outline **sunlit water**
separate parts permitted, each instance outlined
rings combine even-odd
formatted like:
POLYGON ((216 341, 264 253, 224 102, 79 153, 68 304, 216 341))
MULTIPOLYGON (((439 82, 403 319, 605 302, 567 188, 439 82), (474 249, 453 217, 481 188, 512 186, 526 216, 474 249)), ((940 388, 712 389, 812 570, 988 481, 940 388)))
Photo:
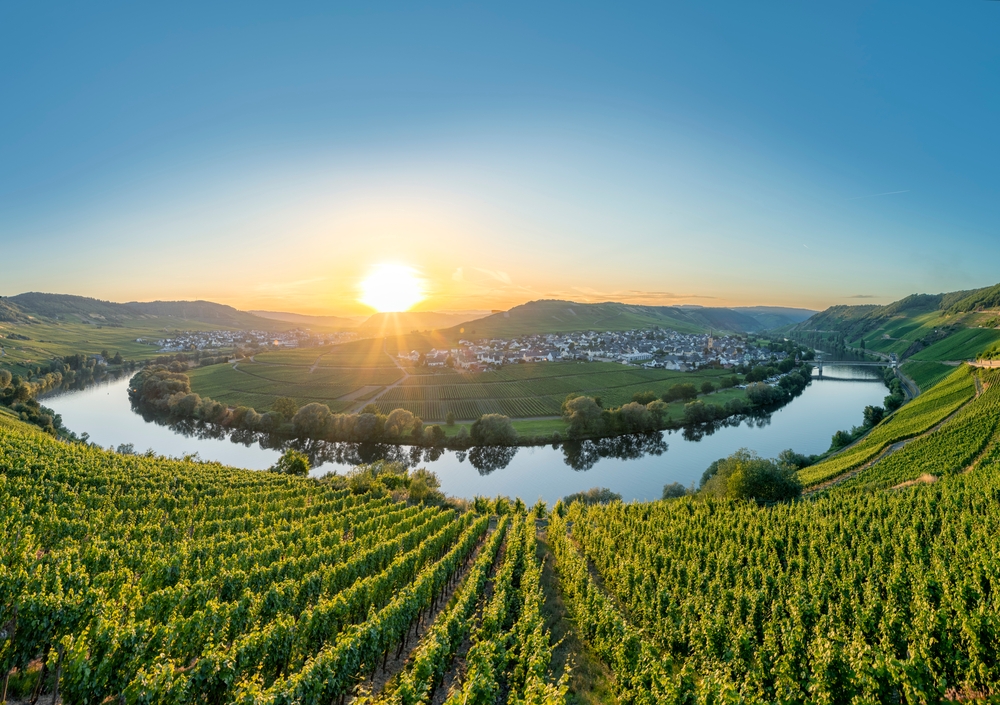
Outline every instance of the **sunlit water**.
MULTIPOLYGON (((420 449, 349 446, 325 443, 319 454, 329 458, 314 469, 314 474, 345 470, 354 463, 386 455, 432 469, 441 480, 443 492, 453 496, 498 495, 519 496, 530 502, 540 497, 551 503, 568 494, 597 486, 608 487, 628 500, 658 499, 666 482, 696 483, 710 462, 745 447, 771 458, 787 447, 809 455, 827 450, 832 433, 861 423, 863 406, 881 404, 887 388, 871 379, 882 379, 879 368, 825 366, 823 381, 816 378, 803 394, 765 419, 748 419, 692 441, 679 432, 579 446, 432 452, 420 449)), ((42 402, 60 414, 66 427, 79 434, 88 433, 91 441, 105 447, 131 443, 138 453, 150 449, 161 455, 177 457, 197 453, 200 458, 252 469, 265 469, 276 461, 280 452, 256 442, 244 446, 236 435, 225 438, 197 437, 208 434, 184 435, 166 426, 146 421, 132 410, 127 395, 127 377, 81 390, 48 396, 42 402)))

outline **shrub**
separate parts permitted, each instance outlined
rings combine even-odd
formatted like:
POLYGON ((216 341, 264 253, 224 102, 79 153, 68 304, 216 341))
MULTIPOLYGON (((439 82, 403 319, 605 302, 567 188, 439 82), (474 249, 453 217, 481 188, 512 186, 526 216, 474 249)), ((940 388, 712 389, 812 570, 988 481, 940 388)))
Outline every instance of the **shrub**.
POLYGON ((576 502, 580 502, 587 505, 598 504, 603 504, 622 500, 622 496, 607 488, 595 487, 588 490, 571 494, 563 498, 562 502, 566 505, 576 502))
POLYGON ((290 448, 284 452, 275 465, 271 466, 270 471, 288 475, 304 477, 308 475, 310 469, 310 465, 307 455, 290 448))

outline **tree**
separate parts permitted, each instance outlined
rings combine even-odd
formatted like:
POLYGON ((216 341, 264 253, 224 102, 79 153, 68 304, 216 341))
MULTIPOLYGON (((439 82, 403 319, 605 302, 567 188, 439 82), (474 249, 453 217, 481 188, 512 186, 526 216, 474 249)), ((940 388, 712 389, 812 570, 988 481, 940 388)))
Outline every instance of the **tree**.
POLYGON ((308 475, 310 468, 310 464, 308 458, 305 454, 290 448, 284 452, 275 465, 271 466, 270 471, 288 475, 304 477, 308 475))
POLYGON ((301 437, 322 438, 326 436, 332 414, 328 406, 321 403, 315 402, 306 405, 296 411, 291 420, 296 435, 301 437))
POLYGON ((689 383, 684 383, 680 384, 674 384, 662 397, 663 401, 668 402, 680 400, 681 401, 691 401, 697 397, 697 390, 693 384, 689 383))
POLYGON ((448 411, 446 415, 445 422, 449 427, 454 426, 456 420, 455 415, 452 411, 448 411))
POLYGON ((794 469, 772 460, 760 458, 757 454, 744 448, 712 464, 703 477, 702 491, 707 494, 727 498, 752 500, 761 503, 789 500, 799 496, 802 488, 794 469))
POLYGON ((654 429, 653 416, 645 405, 635 402, 631 402, 622 406, 619 411, 618 416, 622 430, 629 433, 635 433, 648 431, 654 429))
POLYGON ((12 375, 10 371, 5 369, 0 369, 0 389, 5 389, 11 383, 12 379, 12 375))
POLYGON ((272 405, 272 410, 280 414, 286 420, 292 420, 299 408, 295 401, 293 399, 286 397, 279 397, 272 405))
POLYGON ((590 433, 594 433, 600 430, 603 412, 592 397, 578 396, 568 397, 563 404, 563 416, 569 423, 568 433, 572 437, 590 433))
POLYGON ((497 414, 485 414, 472 424, 470 435, 473 443, 481 445, 514 445, 517 440, 517 434, 508 416, 497 414))
POLYGON ((838 450, 845 447, 854 441, 853 436, 849 431, 839 430, 832 436, 830 450, 838 450))
POLYGON ((672 499, 682 497, 688 494, 687 488, 679 482, 674 482, 664 485, 662 493, 662 499, 672 499))
POLYGON ((885 408, 870 405, 865 407, 863 412, 864 426, 868 428, 872 428, 880 423, 884 419, 885 413, 885 408))
POLYGON ((384 430, 387 436, 391 438, 397 438, 403 435, 406 431, 412 427, 415 418, 412 412, 401 408, 397 408, 390 412, 385 421, 384 430))
POLYGON ((640 404, 644 406, 658 399, 657 394, 649 390, 635 393, 632 398, 632 402, 640 404))
POLYGON ((702 383, 700 388, 702 394, 709 394, 715 391, 716 387, 711 381, 706 380, 702 383))

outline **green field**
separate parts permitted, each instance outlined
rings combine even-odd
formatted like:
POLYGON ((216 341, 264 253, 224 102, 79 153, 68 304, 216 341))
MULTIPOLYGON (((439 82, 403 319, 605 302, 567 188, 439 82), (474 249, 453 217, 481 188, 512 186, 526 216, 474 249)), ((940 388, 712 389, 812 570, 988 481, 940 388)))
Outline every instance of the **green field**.
POLYGON ((118 351, 125 359, 141 361, 161 356, 155 341, 183 331, 198 331, 219 330, 219 326, 192 321, 162 317, 130 321, 121 327, 104 326, 99 324, 44 322, 29 324, 0 322, 0 344, 4 348, 0 359, 0 366, 6 367, 19 374, 25 374, 27 365, 49 362, 52 358, 76 354, 93 355, 106 350, 112 355, 118 351), (27 341, 7 338, 11 333, 28 337, 27 341), (140 338, 147 342, 136 342, 140 338))
POLYGON ((1000 340, 1000 331, 995 329, 979 328, 970 328, 959 331, 936 343, 912 355, 911 359, 925 361, 951 361, 975 359, 980 352, 987 349, 1000 340))
MULTIPOLYGON (((365 680, 378 674, 381 703, 429 701, 465 639, 475 644, 461 655, 474 670, 452 682, 457 703, 484 689, 509 691, 512 698, 548 693, 546 703, 563 703, 563 692, 549 666, 554 646, 546 624, 534 517, 519 514, 499 516, 424 503, 410 496, 389 496, 381 483, 360 491, 340 476, 326 482, 199 463, 115 454, 83 445, 62 443, 0 417, 0 589, 0 624, 4 625, 0 662, 5 699, 28 702, 37 682, 45 702, 298 703, 317 705, 360 695, 365 680), (46 683, 41 682, 46 654, 59 655, 46 683), (406 663, 387 662, 389 654, 405 651, 406 663)), ((395 485, 411 478, 395 474, 395 485)))
MULTIPOLYGON (((312 402, 327 403, 334 412, 356 411, 370 401, 384 414, 398 408, 406 409, 427 422, 442 422, 450 412, 459 420, 472 421, 484 414, 497 413, 513 418, 554 417, 561 413, 561 404, 569 393, 599 396, 607 409, 629 402, 637 392, 653 391, 658 397, 676 383, 693 383, 698 387, 707 380, 719 387, 720 380, 733 374, 726 370, 708 370, 689 373, 638 368, 612 363, 551 362, 513 365, 491 372, 467 373, 444 368, 401 369, 384 350, 382 341, 364 340, 328 348, 271 352, 231 365, 218 365, 190 370, 192 392, 232 406, 248 406, 262 412, 270 409, 276 399, 289 396, 300 405, 312 402)), ((744 395, 743 391, 730 389, 713 394, 711 400, 721 404, 731 398, 744 395)), ((683 404, 671 404, 670 415, 678 419, 683 413, 683 404)))
POLYGON ((906 375, 913 379, 923 393, 926 391, 953 372, 955 371, 955 366, 944 364, 939 362, 923 361, 910 361, 903 364, 900 369, 906 375))

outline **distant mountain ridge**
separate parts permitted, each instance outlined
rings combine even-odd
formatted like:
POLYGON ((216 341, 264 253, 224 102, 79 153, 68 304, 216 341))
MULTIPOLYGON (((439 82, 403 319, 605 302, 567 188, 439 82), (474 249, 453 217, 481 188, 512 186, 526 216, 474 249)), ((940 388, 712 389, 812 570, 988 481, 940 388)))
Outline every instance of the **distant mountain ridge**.
POLYGON ((115 325, 140 318, 159 317, 191 321, 228 328, 271 330, 286 330, 296 326, 289 323, 262 318, 227 305, 206 301, 164 301, 117 303, 82 296, 33 292, 27 292, 2 299, 0 314, 7 320, 49 319, 56 321, 74 321, 115 325))

